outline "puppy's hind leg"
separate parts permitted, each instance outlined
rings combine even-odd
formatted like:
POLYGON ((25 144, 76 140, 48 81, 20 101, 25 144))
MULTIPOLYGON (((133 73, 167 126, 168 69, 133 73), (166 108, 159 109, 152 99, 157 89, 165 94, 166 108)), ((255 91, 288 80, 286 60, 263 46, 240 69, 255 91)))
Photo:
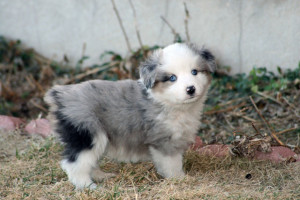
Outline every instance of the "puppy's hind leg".
POLYGON ((152 158, 153 161, 158 173, 164 177, 167 178, 181 178, 185 175, 182 169, 183 162, 182 161, 183 157, 181 153, 176 153, 172 155, 165 154, 162 152, 152 147, 150 147, 150 151, 152 158))
POLYGON ((93 150, 85 150, 81 152, 80 152, 78 156, 75 161, 70 161, 69 159, 65 159, 61 161, 61 166, 63 170, 67 173, 69 180, 72 183, 76 186, 76 189, 82 189, 85 187, 89 187, 92 189, 96 188, 96 186, 93 182, 90 177, 90 174, 92 169, 95 165, 97 159, 92 151, 93 150))
MULTIPOLYGON (((85 149, 79 152, 78 152, 76 157, 69 156, 69 158, 62 160, 61 165, 63 169, 67 174, 70 181, 75 185, 77 189, 81 189, 85 187, 88 187, 92 189, 96 188, 96 184, 93 183, 91 176, 93 175, 93 171, 96 167, 98 158, 104 153, 106 146, 108 141, 106 136, 102 133, 98 134, 100 135, 95 135, 93 140, 93 144, 92 148, 88 149, 85 149)), ((66 146, 66 150, 68 153, 68 150, 66 146)))
MULTIPOLYGON (((109 178, 117 176, 113 173, 106 173, 101 170, 100 170, 99 166, 94 166, 90 174, 92 180, 98 183, 104 180, 109 178)), ((107 138, 104 133, 99 133, 97 139, 96 137, 95 142, 98 146, 98 148, 97 152, 99 156, 100 157, 103 153, 105 150, 106 149, 101 147, 103 147, 103 142, 106 141, 105 147, 107 146, 107 142, 108 142, 107 138), (101 155, 99 154, 100 152, 101 154, 101 155)))

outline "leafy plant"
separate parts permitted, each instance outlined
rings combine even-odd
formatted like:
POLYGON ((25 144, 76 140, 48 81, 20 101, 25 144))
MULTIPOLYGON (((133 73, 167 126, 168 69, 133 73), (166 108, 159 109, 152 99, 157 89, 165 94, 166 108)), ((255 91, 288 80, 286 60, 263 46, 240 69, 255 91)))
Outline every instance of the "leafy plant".
POLYGON ((294 69, 289 69, 285 71, 278 67, 278 74, 268 71, 266 67, 259 68, 255 67, 252 69, 248 75, 244 73, 240 74, 232 75, 221 75, 217 73, 214 74, 207 102, 210 105, 215 105, 220 102, 221 99, 226 101, 232 99, 251 95, 254 93, 266 91, 272 92, 276 92, 283 91, 289 88, 300 88, 300 62, 298 67, 294 69))

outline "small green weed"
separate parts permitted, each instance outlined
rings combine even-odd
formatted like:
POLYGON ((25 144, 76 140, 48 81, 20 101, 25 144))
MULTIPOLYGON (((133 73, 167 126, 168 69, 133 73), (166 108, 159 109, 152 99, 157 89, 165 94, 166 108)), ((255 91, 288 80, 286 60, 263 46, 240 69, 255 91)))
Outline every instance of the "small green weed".
POLYGON ((268 71, 266 67, 259 67, 261 68, 254 67, 247 76, 245 73, 233 75, 222 75, 214 74, 214 79, 213 79, 207 102, 209 106, 210 105, 218 105, 221 101, 234 99, 237 98, 249 96, 259 92, 267 91, 268 92, 279 92, 283 91, 287 89, 294 89, 292 88, 300 89, 300 61, 299 64, 295 69, 289 69, 284 71, 278 66, 278 74, 268 71))

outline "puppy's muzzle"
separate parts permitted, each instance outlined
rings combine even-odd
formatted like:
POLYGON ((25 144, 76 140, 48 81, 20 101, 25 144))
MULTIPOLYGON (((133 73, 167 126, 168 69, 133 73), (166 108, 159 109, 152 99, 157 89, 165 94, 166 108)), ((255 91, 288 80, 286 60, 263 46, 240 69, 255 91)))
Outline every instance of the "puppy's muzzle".
POLYGON ((192 96, 193 95, 194 95, 196 88, 194 86, 190 86, 188 87, 187 87, 186 91, 188 95, 192 96))

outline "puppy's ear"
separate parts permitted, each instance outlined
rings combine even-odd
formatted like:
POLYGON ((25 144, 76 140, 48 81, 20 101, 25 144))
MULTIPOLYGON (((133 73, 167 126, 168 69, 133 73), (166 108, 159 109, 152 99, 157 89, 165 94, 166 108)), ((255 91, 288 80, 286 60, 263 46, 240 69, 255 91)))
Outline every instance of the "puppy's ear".
POLYGON ((192 43, 187 44, 187 46, 195 53, 201 57, 201 58, 204 62, 204 69, 209 72, 213 73, 216 69, 217 65, 216 64, 215 58, 211 52, 208 49, 202 48, 201 49, 196 45, 192 43))
POLYGON ((205 71, 206 70, 212 73, 216 70, 217 66, 216 63, 215 58, 212 54, 208 49, 201 49, 199 53, 200 53, 200 55, 205 62, 206 67, 205 71))
POLYGON ((147 57, 146 61, 141 64, 139 69, 140 75, 140 77, 143 83, 147 89, 153 87, 156 79, 157 73, 157 68, 160 63, 160 60, 162 56, 162 49, 157 49, 159 50, 154 51, 152 55, 148 58, 147 57))

